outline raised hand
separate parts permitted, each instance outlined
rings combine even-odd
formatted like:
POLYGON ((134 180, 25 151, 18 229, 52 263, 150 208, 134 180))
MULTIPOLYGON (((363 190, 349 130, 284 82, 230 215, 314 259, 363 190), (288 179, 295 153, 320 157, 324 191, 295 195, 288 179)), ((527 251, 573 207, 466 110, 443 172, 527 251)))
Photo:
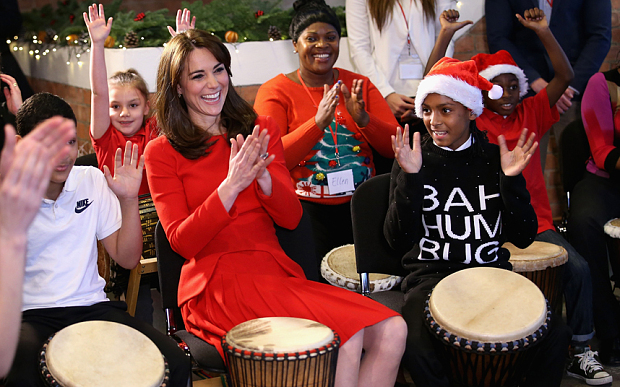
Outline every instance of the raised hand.
POLYGON ((547 19, 543 11, 537 8, 533 8, 531 9, 525 10, 523 17, 517 13, 516 16, 517 18, 522 25, 536 32, 537 31, 548 28, 548 24, 547 19))
POLYGON ((350 92, 346 86, 347 85, 342 84, 341 89, 347 110, 359 127, 365 127, 368 123, 370 119, 365 107, 365 103, 363 97, 363 80, 359 79, 355 79, 352 84, 352 88, 350 92))
POLYGON ((324 85, 324 93, 323 97, 320 102, 315 117, 315 121, 317 125, 320 129, 326 128, 333 120, 336 108, 339 101, 339 97, 338 95, 340 90, 341 82, 340 80, 332 87, 330 89, 328 85, 324 85))
POLYGON ((532 133, 528 139, 527 134, 528 131, 525 127, 522 132, 515 148, 511 151, 508 150, 505 139, 503 135, 498 136, 498 143, 500 148, 501 166, 503 171, 506 176, 515 176, 522 172, 528 164, 538 145, 536 138, 536 134, 532 133))
POLYGON ((66 158, 71 149, 68 143, 75 135, 72 121, 56 117, 47 120, 38 125, 29 135, 25 137, 16 145, 16 138, 14 129, 9 125, 4 128, 5 134, 5 142, 0 159, 0 233, 13 234, 25 233, 40 206, 42 198, 49 184, 52 170, 62 159, 66 158))
POLYGON ((2 81, 8 85, 8 87, 4 87, 3 90, 7 104, 7 108, 11 114, 16 115, 23 102, 22 99, 21 91, 15 79, 11 76, 7 74, 1 73, 0 78, 2 81))
POLYGON ((409 127, 406 123, 404 131, 401 136, 401 128, 398 126, 396 134, 391 136, 392 146, 395 156, 395 158, 398 162, 402 170, 408 173, 418 173, 422 165, 422 154, 420 138, 420 133, 415 131, 413 138, 413 147, 410 147, 409 142, 409 127))
POLYGON ((448 31, 453 33, 468 25, 474 23, 470 20, 458 22, 460 15, 458 11, 453 9, 449 9, 442 12, 440 16, 440 22, 442 30, 448 31))
POLYGON ((182 10, 178 9, 176 17, 176 30, 169 26, 167 27, 172 37, 176 36, 178 34, 186 31, 190 29, 194 29, 195 27, 196 18, 195 15, 192 19, 191 16, 191 12, 186 8, 182 10), (190 18, 191 18, 191 22, 190 23, 190 18))
POLYGON ((108 185, 119 199, 128 199, 137 198, 143 174, 144 162, 144 155, 138 157, 139 149, 137 144, 133 144, 128 140, 125 145, 124 156, 122 149, 118 148, 115 155, 114 168, 114 176, 112 176, 108 167, 104 165, 104 172, 108 185))
POLYGON ((99 4, 99 8, 95 3, 94 5, 89 6, 88 13, 84 12, 83 17, 86 25, 93 45, 99 43, 103 44, 108 36, 109 36, 113 20, 111 16, 106 23, 103 4, 99 4))

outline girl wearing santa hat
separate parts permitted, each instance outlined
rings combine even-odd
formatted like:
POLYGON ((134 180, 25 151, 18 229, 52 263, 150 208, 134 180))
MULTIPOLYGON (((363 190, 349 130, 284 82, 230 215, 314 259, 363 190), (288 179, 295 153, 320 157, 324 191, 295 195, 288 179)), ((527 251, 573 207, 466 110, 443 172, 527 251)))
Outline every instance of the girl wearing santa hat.
MULTIPOLYGON (((533 241, 537 231, 537 222, 522 173, 537 148, 534 134, 528 137, 526 128, 522 131, 516 147, 509 152, 503 137, 499 137, 499 146, 489 143, 485 134, 477 129, 475 120, 483 111, 482 90, 488 91, 491 98, 500 98, 501 89, 479 75, 474 61, 461 62, 450 58, 441 58, 419 84, 415 104, 416 114, 423 119, 428 133, 421 141, 419 133, 414 133, 412 147, 407 127, 391 139, 396 159, 392 171, 389 208, 384 227, 385 238, 393 248, 404 252, 403 265, 412 272, 404 280, 405 298, 402 314, 408 325, 407 348, 403 360, 417 386, 450 386, 436 351, 436 345, 442 345, 431 336, 423 321, 424 303, 431 289, 443 278, 462 269, 479 266, 511 269, 508 251, 500 246, 507 240, 524 249, 533 241), (466 220, 483 218, 490 226, 474 233, 466 220)), ((570 336, 567 327, 552 320, 552 328, 537 350, 541 355, 536 359, 524 386, 559 386, 563 374, 564 354, 570 336)))

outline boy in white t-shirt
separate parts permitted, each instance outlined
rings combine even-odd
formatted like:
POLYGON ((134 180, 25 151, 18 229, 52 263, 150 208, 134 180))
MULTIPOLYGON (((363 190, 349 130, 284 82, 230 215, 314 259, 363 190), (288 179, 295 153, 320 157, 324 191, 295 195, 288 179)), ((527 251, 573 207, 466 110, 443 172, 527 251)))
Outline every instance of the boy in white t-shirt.
MULTIPOLYGON (((125 302, 109 301, 103 291, 104 281, 98 274, 96 240, 100 240, 111 257, 121 266, 130 269, 138 264, 142 248, 142 236, 137 197, 142 177, 143 157, 138 161, 137 146, 126 145, 123 158, 120 148, 116 154, 114 177, 106 167, 105 176, 95 167, 73 167, 77 154, 77 138, 73 135, 70 154, 55 167, 39 210, 28 232, 28 248, 23 290, 22 324, 15 360, 6 381, 6 386, 44 386, 39 374, 37 355, 48 336, 65 327, 82 321, 99 320, 118 322, 132 327, 142 332, 154 342, 170 364, 171 385, 187 385, 191 363, 173 341, 147 324, 127 315, 125 302)), ((60 98, 48 93, 39 93, 26 100, 17 114, 17 131, 20 136, 26 136, 38 122, 56 115, 61 115, 76 122, 75 116, 69 105, 60 98)))

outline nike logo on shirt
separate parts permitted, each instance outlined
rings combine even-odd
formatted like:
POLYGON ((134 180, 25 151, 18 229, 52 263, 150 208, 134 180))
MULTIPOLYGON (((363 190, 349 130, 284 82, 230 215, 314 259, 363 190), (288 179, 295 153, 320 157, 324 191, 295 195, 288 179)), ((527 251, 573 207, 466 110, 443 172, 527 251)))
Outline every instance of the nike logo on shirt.
POLYGON ((76 213, 81 213, 89 207, 92 203, 92 200, 90 203, 88 199, 89 198, 80 200, 76 203, 75 212, 76 213))

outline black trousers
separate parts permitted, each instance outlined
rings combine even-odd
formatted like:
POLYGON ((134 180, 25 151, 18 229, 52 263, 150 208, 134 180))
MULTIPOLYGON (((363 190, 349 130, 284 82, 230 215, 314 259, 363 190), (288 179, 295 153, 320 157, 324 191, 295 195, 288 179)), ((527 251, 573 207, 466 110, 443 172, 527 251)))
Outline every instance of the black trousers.
MULTIPOLYGON (((45 386, 39 371, 39 361, 38 356, 43 344, 50 335, 70 325, 80 322, 98 320, 108 321, 120 323, 136 329, 144 334, 152 340, 166 358, 170 367, 170 385, 183 387, 187 386, 191 365, 189 359, 177 345, 175 341, 146 323, 130 316, 126 311, 126 303, 116 301, 108 301, 85 307, 71 307, 36 309, 23 312, 20 335, 16 355, 11 369, 6 379, 6 386, 45 386)), ((117 361, 122 362, 122 356, 117 361)))
MULTIPOLYGON (((423 314, 425 301, 429 293, 440 280, 451 273, 447 272, 430 275, 417 279, 414 284, 405 295, 405 304, 402 310, 402 314, 408 326, 408 332, 406 348, 402 363, 407 369, 417 387, 450 387, 446 372, 438 354, 443 344, 433 337, 425 324, 423 314)), ((552 316, 551 326, 545 339, 540 342, 532 351, 536 351, 535 358, 526 378, 526 382, 519 386, 524 387, 549 387, 560 386, 563 373, 566 356, 572 333, 560 317, 552 316)))
MULTIPOLYGON (((577 183, 571 194, 571 205, 568 223, 568 233, 569 241, 589 265, 593 291, 593 307, 594 325, 597 337, 606 341, 620 336, 620 305, 614 295, 609 277, 609 265, 607 254, 606 235, 604 231, 604 224, 611 219, 620 217, 620 182, 610 179, 603 178, 587 172, 585 178, 577 183)), ((619 273, 613 273, 618 277, 619 273)))

